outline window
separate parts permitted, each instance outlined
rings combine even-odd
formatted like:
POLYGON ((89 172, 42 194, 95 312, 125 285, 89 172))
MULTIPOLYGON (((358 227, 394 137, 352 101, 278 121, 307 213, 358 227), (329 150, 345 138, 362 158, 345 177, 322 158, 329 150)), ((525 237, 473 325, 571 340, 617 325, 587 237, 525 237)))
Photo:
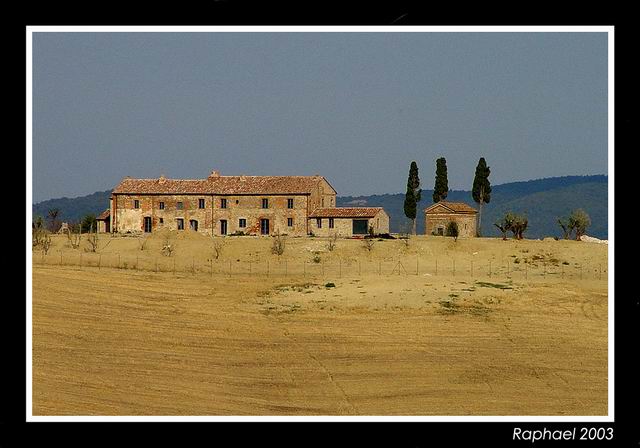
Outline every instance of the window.
POLYGON ((263 198, 262 201, 262 208, 265 209, 269 208, 268 199, 269 198, 263 198))
POLYGON ((139 209, 140 207, 140 205, 139 200, 134 200, 134 209, 139 209))
POLYGON ((242 228, 246 228, 246 219, 242 218, 240 219, 239 220, 239 227, 242 228))
POLYGON ((289 209, 293 209, 294 207, 294 202, 293 198, 289 198, 288 200, 287 198, 287 208, 289 209))
POLYGON ((205 207, 205 199, 199 199, 198 205, 199 209, 204 209, 205 207))
POLYGON ((288 227, 293 227, 293 218, 287 218, 287 223, 288 227))
POLYGON ((163 222, 163 218, 159 218, 159 223, 162 224, 163 224, 164 220, 163 222))
POLYGON ((334 228, 334 218, 329 218, 329 228, 334 228))
POLYGON ((177 218, 177 230, 184 230, 184 219, 181 218, 177 218))
POLYGON ((197 232, 198 230, 198 221, 196 220, 190 220, 190 229, 197 232))
POLYGON ((165 208, 165 203, 161 201, 160 203, 159 201, 159 208, 160 210, 164 210, 165 208))
POLYGON ((182 210, 184 208, 183 203, 184 202, 177 202, 176 205, 176 209, 178 210, 182 210))
POLYGON ((321 218, 317 218, 316 220, 317 226, 317 228, 322 228, 322 220, 321 218))
POLYGON ((227 200, 226 198, 222 198, 220 204, 220 208, 225 209, 227 208, 227 200))

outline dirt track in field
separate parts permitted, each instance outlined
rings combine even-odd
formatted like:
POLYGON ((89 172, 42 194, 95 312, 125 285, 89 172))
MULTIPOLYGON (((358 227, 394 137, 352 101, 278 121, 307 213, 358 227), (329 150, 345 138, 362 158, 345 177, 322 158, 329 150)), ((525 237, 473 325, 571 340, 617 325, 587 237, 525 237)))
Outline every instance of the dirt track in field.
POLYGON ((607 281, 601 280, 460 278, 449 275, 405 275, 394 278, 369 275, 334 278, 335 288, 325 288, 326 279, 296 276, 273 278, 237 275, 230 279, 198 275, 36 265, 33 269, 33 415, 607 415, 607 281))

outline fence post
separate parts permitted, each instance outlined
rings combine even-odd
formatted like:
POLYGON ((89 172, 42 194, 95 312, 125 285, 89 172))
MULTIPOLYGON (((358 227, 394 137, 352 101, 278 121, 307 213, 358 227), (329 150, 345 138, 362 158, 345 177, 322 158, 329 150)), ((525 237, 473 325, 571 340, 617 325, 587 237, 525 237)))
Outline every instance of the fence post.
POLYGON ((438 261, 436 257, 435 264, 435 274, 437 277, 438 267, 438 261))

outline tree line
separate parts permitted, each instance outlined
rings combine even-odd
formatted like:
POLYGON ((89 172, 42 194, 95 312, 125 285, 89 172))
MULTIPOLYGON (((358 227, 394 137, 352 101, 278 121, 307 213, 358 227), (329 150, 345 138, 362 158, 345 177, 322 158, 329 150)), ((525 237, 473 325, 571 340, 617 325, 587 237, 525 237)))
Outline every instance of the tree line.
MULTIPOLYGON (((481 236, 482 210, 484 204, 491 203, 491 185, 489 178, 491 171, 484 157, 480 157, 476 167, 471 191, 473 201, 478 204, 478 217, 476 229, 476 236, 481 236)), ((421 200, 421 192, 418 166, 416 162, 412 161, 410 166, 404 203, 404 215, 412 221, 412 234, 416 235, 416 221, 418 204, 421 200)), ((567 217, 558 218, 557 223, 561 227, 564 239, 569 239, 575 236, 575 240, 580 240, 582 236, 586 234, 586 229, 591 223, 589 215, 583 209, 576 209, 567 217)), ((503 240, 507 240, 507 233, 512 232, 514 239, 523 239, 526 231, 529 226, 528 218, 524 215, 509 211, 499 220, 492 224, 501 231, 503 240)), ((435 181, 432 198, 434 204, 445 200, 449 191, 446 159, 440 156, 436 161, 435 181)), ((457 239, 459 231, 456 221, 450 221, 446 227, 446 235, 457 239)))

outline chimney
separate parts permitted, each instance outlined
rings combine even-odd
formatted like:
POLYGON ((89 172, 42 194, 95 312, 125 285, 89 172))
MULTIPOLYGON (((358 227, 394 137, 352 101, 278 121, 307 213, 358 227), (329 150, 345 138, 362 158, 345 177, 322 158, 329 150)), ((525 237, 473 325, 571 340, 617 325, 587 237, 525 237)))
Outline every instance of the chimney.
POLYGON ((160 184, 164 184, 166 180, 165 176, 163 175, 161 175, 158 180, 159 185, 160 184))
POLYGON ((216 170, 212 170, 209 176, 209 178, 216 177, 220 177, 220 175, 218 171, 216 170))
POLYGON ((246 175, 242 174, 244 175, 240 175, 240 180, 242 181, 246 181, 246 175))

